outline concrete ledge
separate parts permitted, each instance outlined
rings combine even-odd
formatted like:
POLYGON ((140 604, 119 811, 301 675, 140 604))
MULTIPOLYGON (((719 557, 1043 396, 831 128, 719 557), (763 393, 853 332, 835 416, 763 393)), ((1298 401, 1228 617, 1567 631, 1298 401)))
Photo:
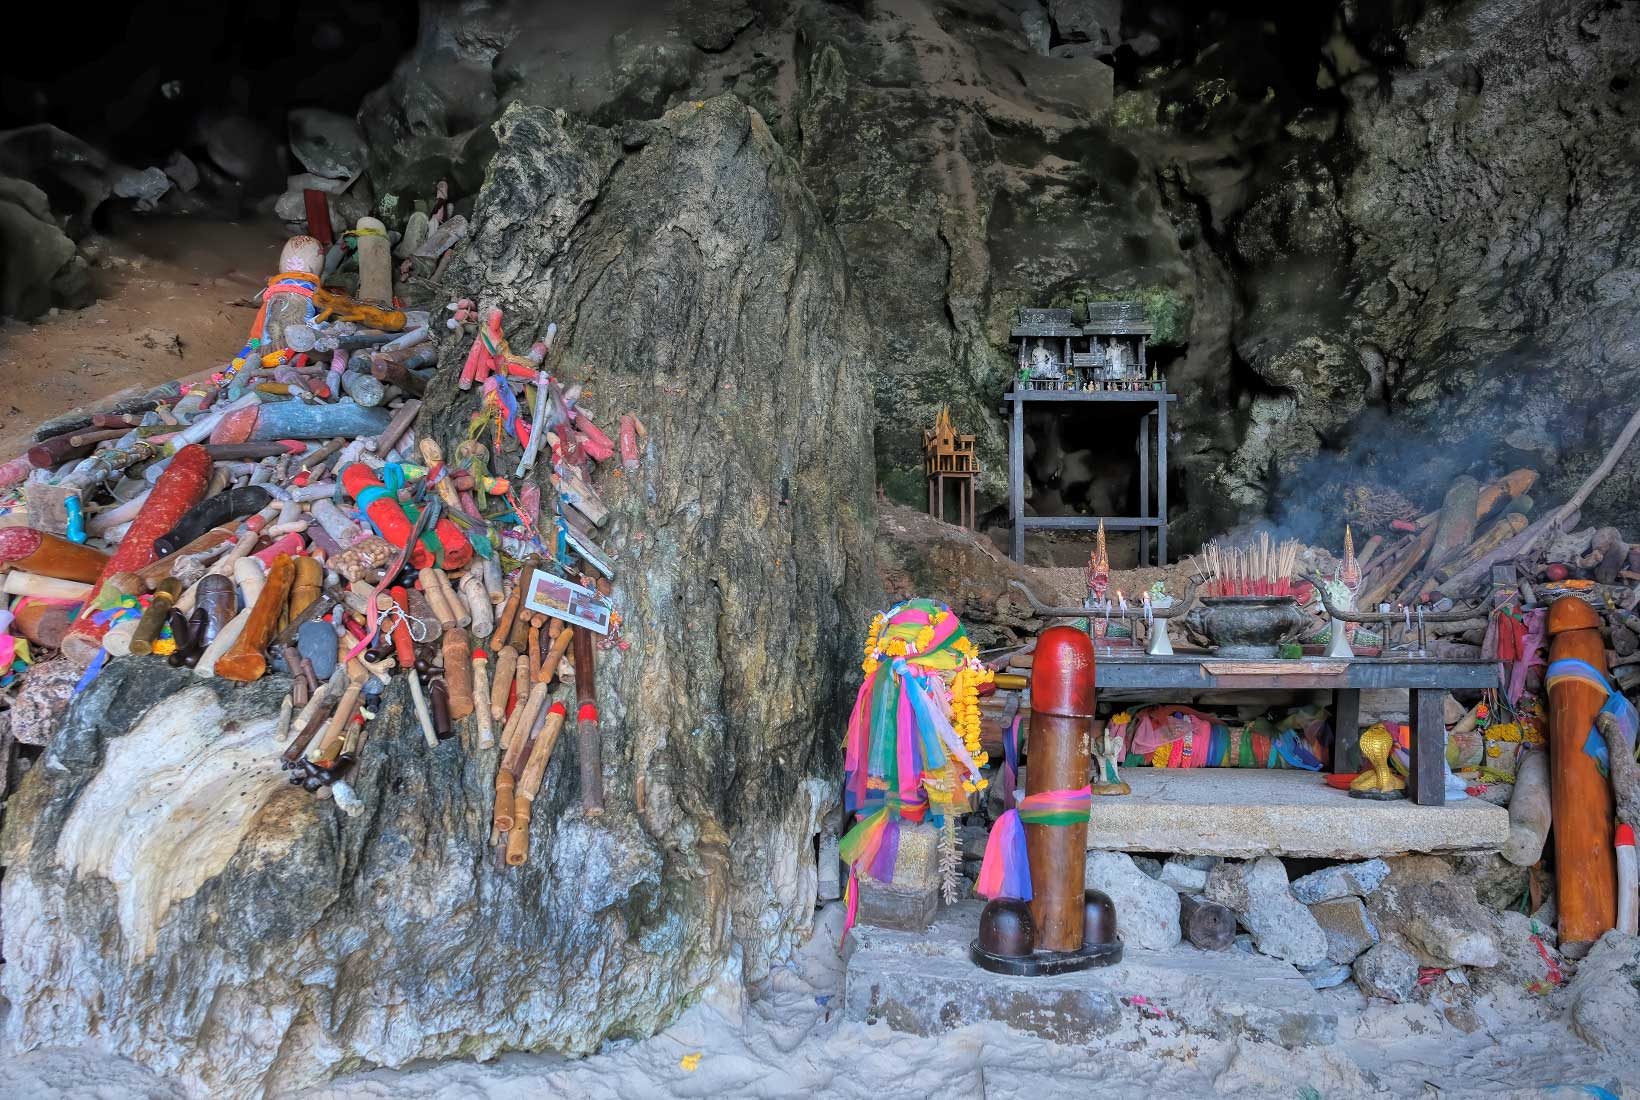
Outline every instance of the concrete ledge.
POLYGON ((926 933, 912 934, 857 926, 851 934, 844 984, 844 1015, 851 1020, 886 1022, 894 1030, 929 1036, 975 1023, 996 1022, 1060 1043, 1086 1043, 1144 1022, 1146 1035, 1161 1040, 1197 1036, 1223 1039, 1240 1035, 1293 1048, 1332 1043, 1336 1035, 1336 1015, 1325 1011, 1317 994, 1294 968, 1275 959, 1234 950, 1207 953, 1184 945, 1162 953, 1127 948, 1121 964, 1047 979, 1013 978, 984 972, 968 960, 967 949, 976 932, 983 903, 974 901, 943 909, 926 933))
POLYGON ((1355 859, 1415 852, 1498 850, 1506 841, 1509 831, 1507 810, 1472 798, 1437 807, 1419 806, 1405 800, 1377 802, 1352 798, 1327 786, 1319 773, 1281 770, 1127 768, 1120 773, 1133 789, 1129 796, 1095 798, 1089 825, 1088 848, 1098 850, 1198 854, 1245 858, 1267 855, 1355 859))

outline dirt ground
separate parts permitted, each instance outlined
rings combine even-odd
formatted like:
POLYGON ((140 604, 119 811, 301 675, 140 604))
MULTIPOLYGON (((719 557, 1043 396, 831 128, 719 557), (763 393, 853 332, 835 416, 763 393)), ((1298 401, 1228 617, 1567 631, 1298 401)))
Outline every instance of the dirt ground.
POLYGON ((32 323, 0 322, 0 462, 26 449, 34 426, 54 415, 130 386, 155 384, 226 361, 241 347, 255 309, 246 303, 275 271, 285 231, 277 221, 214 221, 195 218, 134 219, 90 241, 98 301, 86 309, 57 311, 32 323))

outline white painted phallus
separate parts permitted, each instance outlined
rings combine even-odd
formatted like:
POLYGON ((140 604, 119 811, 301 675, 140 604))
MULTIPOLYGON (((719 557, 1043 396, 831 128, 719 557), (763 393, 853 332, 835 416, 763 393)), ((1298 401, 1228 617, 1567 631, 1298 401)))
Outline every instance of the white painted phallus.
POLYGON ((287 785, 281 772, 268 764, 276 746, 274 713, 244 724, 230 723, 210 686, 201 684, 151 709, 124 736, 109 740, 104 765, 79 798, 60 835, 56 853, 58 862, 73 875, 100 875, 114 886, 118 899, 118 915, 130 958, 135 961, 154 953, 158 931, 173 903, 191 897, 203 884, 223 870, 271 798, 287 785))

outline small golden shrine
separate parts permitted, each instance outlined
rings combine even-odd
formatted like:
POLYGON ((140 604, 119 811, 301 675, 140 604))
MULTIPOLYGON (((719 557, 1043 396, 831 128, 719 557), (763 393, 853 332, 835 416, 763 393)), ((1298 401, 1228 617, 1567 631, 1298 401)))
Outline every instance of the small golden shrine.
POLYGON ((928 490, 928 513, 946 523, 946 479, 954 479, 958 492, 957 525, 969 528, 975 527, 975 480, 979 471, 974 449, 974 435, 958 435, 953 427, 947 407, 942 407, 933 428, 924 432, 925 468, 928 490))

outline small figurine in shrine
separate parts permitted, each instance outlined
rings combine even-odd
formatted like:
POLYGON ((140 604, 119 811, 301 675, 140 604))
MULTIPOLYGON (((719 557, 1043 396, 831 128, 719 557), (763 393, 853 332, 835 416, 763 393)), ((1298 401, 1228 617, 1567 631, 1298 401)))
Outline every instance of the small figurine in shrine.
POLYGON ((1093 795, 1126 795, 1131 793, 1131 786, 1119 776, 1119 765, 1125 754, 1124 738, 1122 732, 1127 726, 1104 722, 1099 724, 1099 729, 1095 737, 1091 753, 1095 761, 1095 773, 1091 788, 1093 795))

